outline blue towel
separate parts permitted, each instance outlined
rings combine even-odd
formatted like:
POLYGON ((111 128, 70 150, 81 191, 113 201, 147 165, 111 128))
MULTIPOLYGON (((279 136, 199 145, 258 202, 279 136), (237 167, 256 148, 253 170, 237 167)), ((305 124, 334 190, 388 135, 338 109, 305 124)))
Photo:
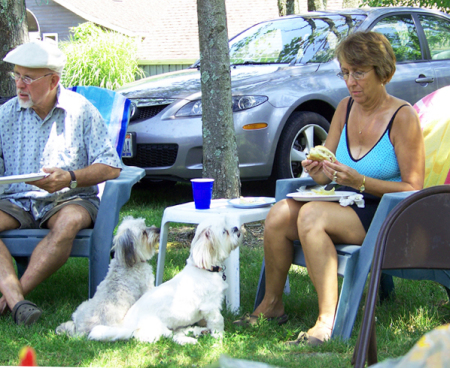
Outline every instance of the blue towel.
POLYGON ((66 88, 84 96, 98 109, 108 127, 109 136, 112 142, 115 146, 119 157, 121 157, 131 110, 131 101, 119 93, 103 88, 92 86, 77 86, 66 88))

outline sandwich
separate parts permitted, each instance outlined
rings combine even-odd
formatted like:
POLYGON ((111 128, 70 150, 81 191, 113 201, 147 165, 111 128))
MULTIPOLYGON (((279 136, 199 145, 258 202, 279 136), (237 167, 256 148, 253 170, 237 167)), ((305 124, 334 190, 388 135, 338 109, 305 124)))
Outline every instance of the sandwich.
POLYGON ((336 158, 334 154, 324 146, 320 145, 313 147, 310 152, 307 156, 307 159, 315 161, 322 161, 327 160, 331 162, 335 162, 336 158))

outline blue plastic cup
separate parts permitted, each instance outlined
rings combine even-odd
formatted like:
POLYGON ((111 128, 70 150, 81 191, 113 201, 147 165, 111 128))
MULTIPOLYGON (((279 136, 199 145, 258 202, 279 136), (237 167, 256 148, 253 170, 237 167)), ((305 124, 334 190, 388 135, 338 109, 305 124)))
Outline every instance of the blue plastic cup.
POLYGON ((209 209, 210 207, 212 196, 214 179, 208 178, 199 178, 197 179, 191 179, 193 191, 193 195, 195 204, 195 208, 201 210, 205 209, 209 209))

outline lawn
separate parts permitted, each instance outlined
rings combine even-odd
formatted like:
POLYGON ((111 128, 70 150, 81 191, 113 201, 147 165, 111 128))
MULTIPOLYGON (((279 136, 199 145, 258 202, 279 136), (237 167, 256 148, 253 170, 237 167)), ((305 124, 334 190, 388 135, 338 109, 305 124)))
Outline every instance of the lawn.
MULTIPOLYGON (((225 333, 223 340, 216 340, 209 336, 202 337, 196 345, 180 346, 165 338, 153 344, 140 343, 134 340, 110 343, 96 342, 81 338, 71 338, 56 335, 54 331, 59 324, 68 320, 78 305, 88 297, 88 267, 86 259, 70 259, 66 265, 26 298, 36 303, 45 311, 38 324, 28 328, 16 326, 9 316, 0 318, 0 365, 17 365, 19 351, 25 344, 36 349, 38 365, 70 367, 203 367, 213 364, 222 355, 269 364, 280 367, 349 367, 357 333, 361 323, 361 311, 358 317, 351 340, 346 342, 334 340, 315 348, 305 346, 289 347, 283 343, 314 324, 317 313, 317 297, 305 269, 294 266, 290 270, 291 294, 285 296, 286 311, 290 318, 288 323, 280 327, 273 322, 264 322, 253 328, 236 327, 231 323, 240 314, 252 311, 261 262, 263 257, 262 244, 263 223, 255 223, 247 227, 244 244, 241 248, 241 311, 235 315, 224 309, 225 333)), ((379 306, 376 313, 379 360, 404 355, 423 334, 449 321, 450 315, 446 302, 447 296, 443 288, 433 282, 396 279, 396 299, 379 306)), ((140 184, 133 189, 132 198, 122 211, 121 216, 145 217, 148 225, 160 225, 164 207, 192 200, 192 192, 189 184, 149 186, 145 184, 140 184)), ((189 253, 189 244, 195 227, 174 223, 170 231, 164 277, 168 279, 181 270, 189 253)), ((245 188, 245 194, 261 195, 260 189, 256 187, 245 188)), ((155 268, 156 256, 151 262, 155 268)))

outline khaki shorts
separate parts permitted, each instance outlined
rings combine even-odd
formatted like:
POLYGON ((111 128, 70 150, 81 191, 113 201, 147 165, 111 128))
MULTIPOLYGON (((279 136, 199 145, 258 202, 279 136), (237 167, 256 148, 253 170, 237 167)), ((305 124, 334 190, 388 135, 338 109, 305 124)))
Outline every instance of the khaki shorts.
POLYGON ((30 212, 24 210, 8 200, 0 200, 0 210, 8 214, 17 220, 20 224, 20 229, 30 229, 47 228, 46 222, 54 215, 64 207, 68 205, 77 205, 81 206, 87 210, 92 220, 92 225, 95 221, 97 216, 98 210, 90 201, 79 198, 66 201, 59 204, 46 213, 41 220, 34 219, 30 212))

